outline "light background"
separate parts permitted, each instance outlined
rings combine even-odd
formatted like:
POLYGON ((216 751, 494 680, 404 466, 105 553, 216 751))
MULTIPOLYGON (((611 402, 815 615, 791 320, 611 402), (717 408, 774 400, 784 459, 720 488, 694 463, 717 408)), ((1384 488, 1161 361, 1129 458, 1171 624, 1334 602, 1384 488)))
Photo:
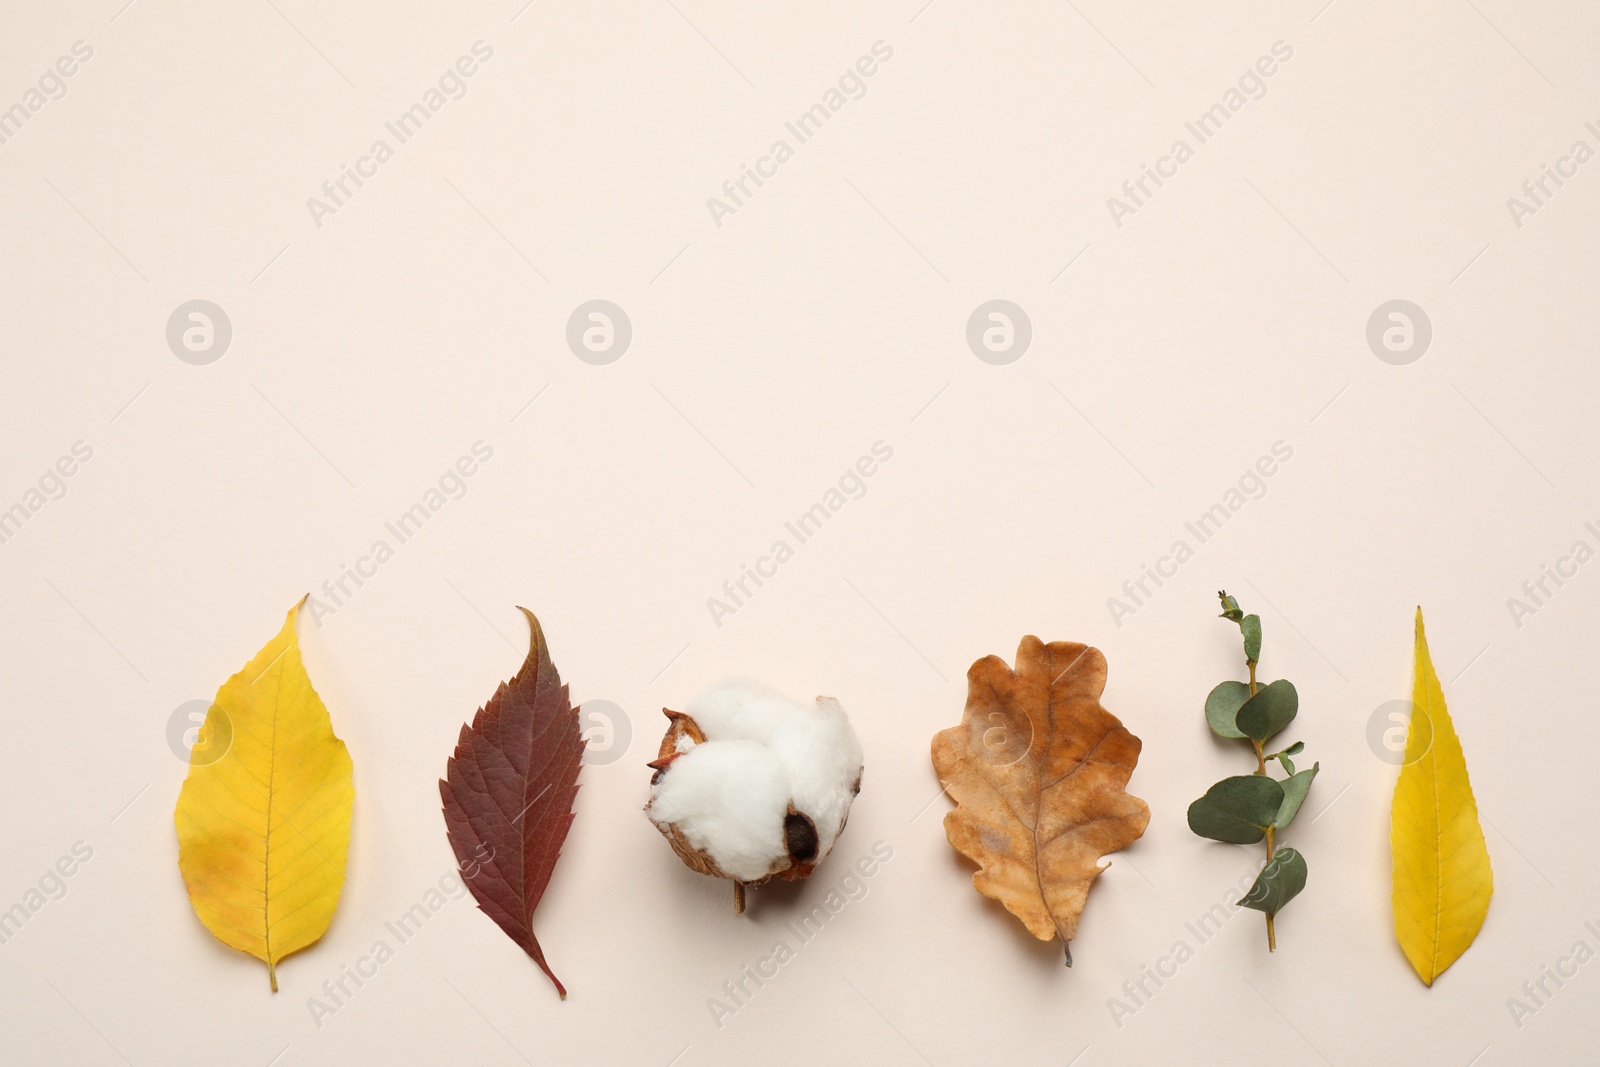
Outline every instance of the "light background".
POLYGON ((94 55, 1 149, 0 508, 11 506, 80 439, 94 455, 0 550, 6 615, 0 908, 12 906, 80 839, 94 856, 0 951, 0 1047, 8 1064, 877 1063, 1586 1063, 1600 967, 1586 966, 1519 1028, 1506 1004, 1598 921, 1593 644, 1600 576, 1588 565, 1518 626, 1506 603, 1599 521, 1592 322, 1600 163, 1591 163, 1518 227, 1505 202, 1600 120, 1599 14, 1585 5, 1469 0, 1219 5, 965 2, 768 5, 652 0, 621 4, 114 1, 6 7, 0 15, 0 108, 12 105, 80 39, 94 55), (300 626, 308 667, 355 762, 357 797, 348 886, 327 937, 282 965, 275 997, 260 963, 219 946, 191 914, 178 873, 171 813, 185 769, 166 741, 174 708, 209 696, 275 632, 288 605, 341 573, 480 439, 494 458, 336 614, 300 626), (961 716, 966 666, 1028 634, 1094 643, 1111 663, 1106 702, 1146 745, 1132 785, 1154 818, 1092 892, 1070 971, 972 886, 945 838, 927 742, 961 716), (306 1005, 452 867, 435 786, 460 725, 521 660, 520 602, 538 611, 576 700, 613 700, 631 722, 632 749, 583 773, 575 826, 535 924, 569 1001, 468 901, 453 901, 320 1028, 306 1005), (799 890, 754 891, 751 914, 733 917, 727 888, 685 870, 640 813, 664 706, 733 673, 844 701, 866 748, 865 786, 832 862, 799 890), (1395 947, 1389 914, 1388 804, 1396 771, 1367 740, 1373 713, 1410 692, 1412 612, 1421 603, 1485 821, 1497 890, 1477 944, 1429 991, 1395 947), (1201 700, 1216 680, 1242 676, 1236 631, 1214 617, 1219 586, 1264 617, 1263 677, 1291 677, 1303 697, 1295 735, 1323 768, 1290 841, 1312 872, 1267 955, 1259 915, 1241 911, 1203 948, 1184 929, 1257 865, 1257 849, 1201 842, 1184 825, 1186 803, 1250 760, 1205 732, 1201 700), (736 614, 714 625, 707 602, 880 439, 894 458, 736 614), (721 1029, 706 1005, 879 840, 894 859, 721 1029), (494 56, 352 199, 317 227, 306 204, 480 39, 494 56), (1106 605, 1279 440, 1294 456, 1156 595, 1118 625, 1106 605), (720 228, 705 204, 880 40, 894 56, 720 228), (1281 40, 1293 58, 1120 228, 1105 204, 1281 40), (1432 346, 1409 366, 1381 362, 1365 342, 1367 317, 1392 298, 1416 302, 1432 320, 1432 346), (589 366, 566 347, 567 316, 595 297, 626 309, 634 341, 617 363, 589 366), (1009 366, 980 362, 964 340, 972 309, 999 297, 1026 309, 1033 344, 1009 366), (226 310, 234 340, 218 362, 186 365, 165 342, 172 310, 200 297, 226 310), (1197 955, 1120 1027, 1107 1002, 1184 938, 1197 955))

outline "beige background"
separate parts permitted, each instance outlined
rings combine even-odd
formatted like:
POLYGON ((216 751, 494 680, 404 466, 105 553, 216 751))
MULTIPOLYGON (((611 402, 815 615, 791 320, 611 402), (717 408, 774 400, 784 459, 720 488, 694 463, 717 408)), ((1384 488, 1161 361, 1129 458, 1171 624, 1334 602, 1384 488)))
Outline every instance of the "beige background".
POLYGON ((1600 573, 1586 565, 1519 626, 1506 604, 1600 520, 1592 324, 1600 163, 1587 164, 1519 227, 1505 203, 1600 120, 1599 15, 1584 5, 1473 0, 1219 5, 965 2, 769 5, 653 0, 624 4, 112 1, 8 6, 0 14, 0 108, 16 103, 79 40, 94 54, 1 149, 0 509, 16 503, 79 440, 94 454, 0 551, 6 614, 0 909, 16 904, 78 840, 94 855, 0 952, 0 1045, 7 1063, 302 1065, 348 1063, 1071 1063, 1586 1063, 1600 966, 1586 966, 1519 1028, 1506 1002, 1599 926, 1593 659, 1600 573), (273 634, 290 603, 336 578, 480 439, 494 458, 335 614, 301 624, 309 669, 356 761, 357 805, 347 891, 327 937, 282 965, 277 997, 258 963, 218 946, 191 914, 176 868, 171 812, 185 769, 166 739, 175 708, 208 697, 273 634), (1133 786, 1155 815, 1093 892, 1070 970, 973 889, 943 835, 927 740, 960 717, 966 666, 1027 634, 1095 643, 1111 662, 1106 702, 1146 743, 1133 786), (612 700, 631 722, 632 749, 585 769, 575 827, 537 921, 567 1003, 470 902, 451 901, 320 1028, 307 1005, 452 867, 435 786, 460 724, 521 661, 520 602, 539 612, 576 700, 612 700), (844 701, 866 748, 865 787, 833 861, 798 891, 764 891, 735 919, 726 888, 684 870, 640 813, 662 708, 736 672, 844 701), (1475 947, 1429 991, 1395 948, 1388 913, 1387 805, 1396 771, 1367 740, 1374 712, 1409 693, 1412 611, 1420 602, 1471 768, 1497 877, 1493 907, 1475 947), (1323 772, 1289 837, 1312 871, 1268 957, 1258 915, 1239 912, 1202 948, 1185 929, 1256 865, 1257 850, 1202 842, 1185 828, 1186 803, 1249 759, 1209 740, 1201 700, 1242 665, 1212 593, 1225 585, 1265 619, 1264 677, 1290 676, 1303 694, 1296 735, 1323 772), (894 458, 734 615, 714 625, 707 603, 879 440, 894 458), (894 859, 720 1029, 706 1006, 880 840, 894 859), (1121 228, 1106 203, 1281 40, 1293 58, 1121 228), (481 39, 494 56, 320 228, 306 204, 481 39), (881 40, 894 55, 720 228, 705 204, 881 40), (1294 456, 1135 613, 1115 621, 1107 605, 1280 440, 1294 456), (626 309, 633 344, 607 367, 580 362, 564 341, 568 315, 596 297, 626 309), (1025 308, 1034 340, 1016 363, 990 366, 967 349, 967 316, 991 298, 1025 308), (223 307, 234 335, 220 361, 189 366, 166 345, 168 316, 194 298, 223 307), (1373 309, 1399 298, 1426 310, 1433 344, 1408 366, 1379 361, 1364 336, 1373 309), (1109 1002, 1184 938, 1198 951, 1138 1012, 1115 1019, 1109 1002))

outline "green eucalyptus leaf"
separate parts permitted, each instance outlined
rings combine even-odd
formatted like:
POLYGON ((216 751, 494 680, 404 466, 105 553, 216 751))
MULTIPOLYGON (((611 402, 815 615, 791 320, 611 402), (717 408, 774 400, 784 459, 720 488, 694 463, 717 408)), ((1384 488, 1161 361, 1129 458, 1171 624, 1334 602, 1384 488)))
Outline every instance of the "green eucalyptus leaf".
POLYGON ((1221 601, 1223 609, 1221 617, 1226 618, 1235 623, 1239 623, 1243 617, 1243 613, 1235 598, 1229 595, 1224 591, 1219 591, 1218 595, 1221 601))
POLYGON ((1236 726, 1244 735, 1262 743, 1288 725, 1296 717, 1298 706, 1298 695, 1292 683, 1285 679, 1280 679, 1262 687, 1258 687, 1257 693, 1242 705, 1236 718, 1236 726))
POLYGON ((1245 655, 1248 663, 1255 663, 1259 660, 1261 643, 1261 625, 1259 616, 1252 614, 1244 617, 1239 624, 1242 631, 1245 655))
POLYGON ((1263 912, 1269 917, 1273 917, 1291 900, 1303 890, 1307 876, 1307 867, 1303 856, 1292 848, 1286 846, 1278 849, 1239 904, 1263 912))
POLYGON ((1222 738, 1243 738, 1247 736, 1235 726, 1237 712, 1249 697, 1249 688, 1246 683, 1235 681, 1224 681, 1216 686, 1207 696, 1205 704, 1205 714, 1211 730, 1222 738))
POLYGON ((1276 759, 1281 763, 1287 775, 1292 776, 1296 773, 1293 762, 1290 757, 1304 750, 1304 743, 1298 741, 1281 750, 1268 754, 1264 758, 1268 760, 1276 759))
POLYGON ((1320 766, 1318 762, 1312 768, 1295 774, 1291 772, 1291 777, 1281 783, 1284 798, 1274 824, 1279 829, 1287 827, 1297 816, 1320 766))
POLYGON ((1283 804, 1283 788, 1276 780, 1256 775, 1244 775, 1227 778, 1213 785, 1204 796, 1191 804, 1188 810, 1188 822, 1192 831, 1202 837, 1230 843, 1251 844, 1263 839, 1266 827, 1272 826, 1283 804))

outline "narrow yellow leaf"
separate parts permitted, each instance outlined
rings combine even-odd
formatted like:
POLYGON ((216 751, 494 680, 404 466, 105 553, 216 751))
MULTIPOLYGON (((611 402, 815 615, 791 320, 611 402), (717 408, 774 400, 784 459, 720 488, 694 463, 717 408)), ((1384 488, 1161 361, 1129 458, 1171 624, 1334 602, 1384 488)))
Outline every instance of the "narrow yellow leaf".
POLYGON ((197 916, 221 942, 266 962, 273 992, 277 992, 276 962, 318 940, 327 929, 339 899, 345 868, 353 802, 352 765, 346 747, 333 733, 329 716, 303 667, 295 627, 299 604, 290 611, 281 631, 240 671, 221 686, 202 726, 201 741, 232 736, 229 748, 219 755, 209 743, 196 743, 175 813, 181 871, 197 916))
POLYGON ((1392 804, 1393 904, 1396 932, 1400 946, 1423 982, 1429 985, 1467 950, 1484 922, 1492 892, 1492 870, 1464 758, 1426 642, 1421 608, 1416 615, 1414 705, 1401 769, 1392 804))

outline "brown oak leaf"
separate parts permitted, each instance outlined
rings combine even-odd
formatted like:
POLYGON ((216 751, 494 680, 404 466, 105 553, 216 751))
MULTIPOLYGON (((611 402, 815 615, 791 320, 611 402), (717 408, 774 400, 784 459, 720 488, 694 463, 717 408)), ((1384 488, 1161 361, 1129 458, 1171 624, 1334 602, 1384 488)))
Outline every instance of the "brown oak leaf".
POLYGON ((1102 871, 1098 859, 1139 839, 1149 822, 1149 806, 1125 791, 1141 750, 1141 742, 1099 703, 1108 671, 1101 651, 1072 641, 1045 643, 1030 635, 1021 640, 1015 671, 996 655, 977 660, 968 672, 969 692, 961 725, 938 732, 932 742, 932 761, 942 785, 957 803, 943 822, 952 847, 979 865, 972 882, 981 893, 1000 902, 1040 940, 1062 939, 1071 966, 1071 946, 1090 886, 1102 871))
POLYGON ((578 717, 549 654, 543 632, 535 616, 524 608, 531 629, 530 650, 521 670, 478 711, 471 725, 462 727, 455 753, 447 763, 447 778, 439 782, 448 834, 464 879, 481 908, 538 964, 564 999, 567 993, 548 965, 532 927, 532 917, 550 879, 571 824, 581 758, 585 748, 578 717))

